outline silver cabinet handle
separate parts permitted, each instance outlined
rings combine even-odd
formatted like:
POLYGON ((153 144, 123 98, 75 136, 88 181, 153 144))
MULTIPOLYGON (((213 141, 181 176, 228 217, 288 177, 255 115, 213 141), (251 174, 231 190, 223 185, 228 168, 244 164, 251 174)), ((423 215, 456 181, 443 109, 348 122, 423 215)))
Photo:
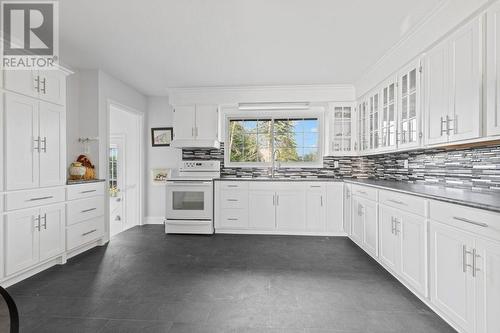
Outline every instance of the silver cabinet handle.
POLYGON ((318 185, 312 185, 309 187, 314 188, 319 188, 322 186, 318 185))
POLYGON ((42 93, 45 94, 46 94, 46 78, 42 78, 44 79, 40 82, 43 84, 43 88, 41 90, 42 93))
POLYGON ((320 198, 320 202, 322 208, 323 206, 323 197, 321 194, 320 198))
POLYGON ((472 252, 467 250, 466 244, 465 246, 464 244, 462 248, 463 252, 462 254, 463 256, 463 272, 466 273, 467 271, 467 267, 472 267, 467 261, 467 256, 468 254, 472 254, 472 252))
POLYGON ((473 261, 472 266, 472 276, 475 277, 477 276, 477 271, 479 271, 479 269, 477 267, 477 258, 481 257, 477 254, 477 250, 475 249, 473 249, 472 252, 473 261))
POLYGON ((97 229, 92 229, 94 230, 91 230, 82 234, 82 236, 84 236, 88 235, 97 231, 97 229))
POLYGON ((52 196, 44 196, 46 197, 41 197, 31 198, 26 201, 36 201, 50 199, 54 197, 52 196))
POLYGON ((455 217, 454 215, 453 219, 457 220, 471 224, 483 227, 488 227, 488 224, 480 222, 478 222, 465 218, 459 217, 455 217))
POLYGON ((228 186, 227 184, 227 187, 236 188, 239 186, 237 185, 233 185, 229 184, 228 186))
POLYGON ((276 197, 276 205, 279 206, 279 194, 277 194, 276 197))
POLYGON ((47 215, 46 213, 40 218, 44 220, 43 226, 46 231, 47 227, 47 215))
POLYGON ((42 140, 41 138, 41 144, 43 144, 43 145, 40 149, 44 152, 46 153, 47 151, 47 138, 45 137, 44 136, 42 140))
POLYGON ((443 119, 443 117, 440 117, 440 124, 441 122, 440 131, 440 136, 442 136, 445 131, 448 136, 449 134, 449 118, 447 114, 446 119, 443 119), (447 125, 446 126, 446 129, 443 129, 443 124, 447 125))
POLYGON ((394 234, 395 234, 395 222, 394 217, 391 217, 391 233, 394 234))
POLYGON ((40 77, 37 75, 34 80, 35 84, 35 87, 34 87, 37 92, 39 93, 40 91, 40 77))
POLYGON ((236 202, 240 200, 237 199, 227 199, 228 202, 236 202))
POLYGON ((390 199, 386 200, 388 201, 396 204, 403 205, 408 205, 402 201, 390 199))
POLYGON ((40 138, 38 135, 37 139, 33 139, 34 144, 33 145, 33 150, 38 152, 39 154, 40 152, 40 138), (36 142, 36 147, 35 145, 36 142))
POLYGON ((364 195, 368 194, 364 191, 358 190, 356 191, 361 194, 366 194, 364 195))
POLYGON ((94 190, 89 190, 81 191, 80 194, 84 194, 89 193, 96 192, 95 188, 94 190))
POLYGON ((83 210, 82 209, 81 213, 84 213, 96 210, 98 208, 91 208, 83 210))
POLYGON ((37 222, 35 226, 35 229, 39 231, 41 230, 41 227, 40 222, 41 216, 39 215, 36 217, 34 217, 33 222, 37 222))
POLYGON ((227 220, 232 221, 236 221, 239 219, 237 218, 227 218, 227 220))

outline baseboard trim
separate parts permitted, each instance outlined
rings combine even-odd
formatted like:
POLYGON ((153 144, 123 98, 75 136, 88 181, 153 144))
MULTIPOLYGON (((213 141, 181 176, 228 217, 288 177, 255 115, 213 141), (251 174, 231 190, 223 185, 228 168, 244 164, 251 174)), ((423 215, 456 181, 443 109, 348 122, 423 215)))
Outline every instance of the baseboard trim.
POLYGON ((45 270, 53 266, 58 265, 62 265, 66 263, 66 254, 64 253, 56 257, 48 260, 33 267, 7 277, 2 281, 1 280, 0 285, 4 288, 6 288, 24 280, 45 270))
POLYGON ((146 222, 143 224, 157 224, 161 225, 164 224, 164 220, 165 218, 161 216, 146 216, 144 220, 146 222))
POLYGON ((217 229, 216 227, 215 232, 217 234, 236 234, 259 235, 285 235, 294 236, 317 236, 346 237, 348 233, 342 232, 315 232, 293 231, 286 231, 264 230, 260 230, 238 229, 217 229))

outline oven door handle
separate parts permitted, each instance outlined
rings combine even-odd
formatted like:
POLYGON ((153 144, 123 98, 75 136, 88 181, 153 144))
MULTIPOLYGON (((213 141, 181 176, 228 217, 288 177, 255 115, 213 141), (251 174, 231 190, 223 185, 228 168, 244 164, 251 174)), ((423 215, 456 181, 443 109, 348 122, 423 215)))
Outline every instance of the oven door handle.
POLYGON ((179 185, 186 186, 184 185, 193 186, 197 186, 211 184, 213 183, 210 181, 205 181, 201 182, 195 181, 167 181, 167 185, 179 185))

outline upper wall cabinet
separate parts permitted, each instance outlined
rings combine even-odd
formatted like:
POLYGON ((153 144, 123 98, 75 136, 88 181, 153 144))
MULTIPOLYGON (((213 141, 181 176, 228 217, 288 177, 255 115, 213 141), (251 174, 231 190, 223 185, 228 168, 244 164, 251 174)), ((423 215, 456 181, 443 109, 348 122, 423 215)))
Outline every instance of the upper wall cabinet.
POLYGON ((398 124, 397 133, 398 149, 403 149, 412 148, 420 146, 422 137, 421 120, 421 94, 420 83, 421 65, 420 60, 416 60, 400 70, 398 76, 398 124))
POLYGON ((367 128, 368 120, 368 114, 367 103, 366 99, 362 99, 358 104, 357 109, 357 117, 356 122, 357 120, 357 151, 361 153, 365 153, 368 149, 368 126, 367 128))
POLYGON ((354 149, 353 144, 354 130, 353 126, 354 112, 354 107, 351 105, 341 105, 334 104, 330 105, 329 130, 330 140, 328 149, 330 154, 336 156, 342 156, 351 155, 354 149))
POLYGON ((382 99, 381 110, 381 122, 380 126, 381 130, 381 136, 380 151, 386 151, 395 150, 397 146, 397 77, 391 77, 382 85, 381 94, 382 99))
POLYGON ((173 124, 174 128, 174 138, 172 142, 172 147, 182 148, 197 147, 219 148, 218 129, 218 107, 215 105, 189 105, 187 106, 179 106, 175 107, 174 112, 173 124))
POLYGON ((60 70, 6 70, 3 71, 4 89, 16 92, 25 95, 57 104, 64 105, 66 97, 66 74, 60 70))
POLYGON ((499 55, 500 57, 500 2, 497 2, 487 10, 487 24, 486 57, 487 61, 486 66, 487 98, 486 102, 487 112, 487 135, 489 136, 500 135, 500 62, 499 55))
POLYGON ((481 53, 482 43, 482 18, 478 17, 457 30, 448 38, 429 51, 424 60, 424 73, 426 90, 425 95, 426 144, 430 145, 474 139, 480 137, 481 133, 482 59, 481 53))

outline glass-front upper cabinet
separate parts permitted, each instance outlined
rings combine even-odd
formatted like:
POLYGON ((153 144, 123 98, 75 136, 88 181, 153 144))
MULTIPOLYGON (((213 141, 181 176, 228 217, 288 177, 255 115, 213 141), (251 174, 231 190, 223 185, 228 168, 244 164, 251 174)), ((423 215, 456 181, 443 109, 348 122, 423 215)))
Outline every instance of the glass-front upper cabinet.
POLYGON ((391 78, 383 84, 381 94, 382 94, 381 125, 380 123, 382 136, 380 145, 381 151, 391 150, 396 149, 397 143, 397 82, 396 78, 391 78))
POLYGON ((357 139, 358 145, 358 152, 366 152, 368 149, 368 138, 369 134, 368 129, 368 111, 367 100, 363 97, 358 104, 357 109, 357 129, 358 135, 357 139))
POLYGON ((330 104, 330 110, 331 114, 330 119, 330 152, 334 155, 349 155, 353 153, 353 121, 354 109, 353 105, 337 104, 330 104))
POLYGON ((419 146, 422 138, 421 125, 421 100, 420 81, 421 67, 420 60, 411 63, 400 71, 398 77, 399 82, 398 85, 399 104, 398 123, 398 148, 409 148, 419 146))
POLYGON ((378 149, 381 142, 380 139, 380 123, 379 119, 380 101, 380 95, 379 91, 374 91, 370 96, 368 101, 369 113, 369 125, 368 123, 369 129, 369 145, 368 150, 374 150, 378 149))

